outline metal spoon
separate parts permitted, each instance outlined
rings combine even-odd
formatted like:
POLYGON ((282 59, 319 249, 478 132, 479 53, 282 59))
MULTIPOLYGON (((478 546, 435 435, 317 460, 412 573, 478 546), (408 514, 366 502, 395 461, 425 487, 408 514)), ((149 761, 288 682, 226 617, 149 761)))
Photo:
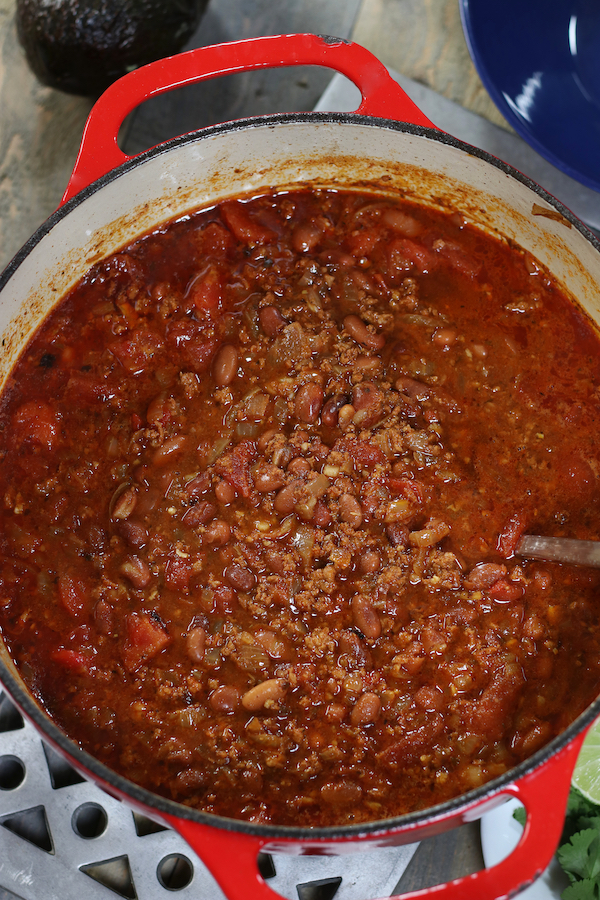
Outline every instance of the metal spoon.
POLYGON ((523 535, 516 546, 515 553, 520 556, 590 567, 600 567, 600 542, 589 540, 583 540, 532 535, 523 535))

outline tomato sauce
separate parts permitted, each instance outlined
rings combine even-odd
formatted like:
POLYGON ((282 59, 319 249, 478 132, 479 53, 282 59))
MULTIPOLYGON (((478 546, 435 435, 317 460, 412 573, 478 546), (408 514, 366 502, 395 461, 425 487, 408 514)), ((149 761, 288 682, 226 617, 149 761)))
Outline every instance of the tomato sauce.
POLYGON ((597 695, 600 683, 598 575, 591 571, 519 559, 514 550, 522 532, 595 539, 600 532, 597 500, 600 346, 595 329, 531 256, 452 215, 376 194, 300 190, 227 202, 167 224, 95 266, 46 320, 19 360, 1 398, 0 417, 0 629, 28 687, 76 743, 137 784, 189 806, 237 819, 300 826, 340 825, 388 818, 447 800, 502 774, 561 732, 597 695))

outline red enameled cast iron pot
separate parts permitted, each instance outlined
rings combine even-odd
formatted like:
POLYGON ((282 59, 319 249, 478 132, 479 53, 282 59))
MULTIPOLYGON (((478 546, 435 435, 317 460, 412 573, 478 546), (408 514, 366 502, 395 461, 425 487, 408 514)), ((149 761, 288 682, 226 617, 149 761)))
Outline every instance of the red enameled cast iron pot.
MULTIPOLYGON (((4 353, 0 366, 2 383, 34 329, 62 296, 97 261, 162 222, 229 196, 298 184, 389 189, 440 207, 458 209, 479 227, 505 236, 531 252, 575 297, 589 316, 600 322, 600 243, 565 207, 514 169, 438 130, 405 95, 378 60, 360 46, 332 38, 309 35, 285 35, 202 48, 145 66, 112 85, 95 105, 87 124, 75 167, 61 206, 19 252, 0 280, 0 316, 4 353), (283 114, 226 123, 174 139, 131 159, 118 149, 117 134, 126 115, 147 98, 192 82, 243 70, 308 64, 324 66, 341 72, 361 89, 362 101, 356 112, 283 114)), ((512 896, 536 878, 547 866, 559 841, 572 771, 586 731, 600 711, 597 699, 564 733, 509 773, 452 801, 421 812, 364 825, 306 829, 244 823, 198 812, 157 796, 113 773, 67 738, 28 693, 4 647, 0 647, 0 679, 13 699, 49 743, 65 755, 80 771, 118 798, 178 831, 198 853, 230 900, 273 900, 276 896, 257 872, 258 851, 330 855, 410 843, 476 819, 511 796, 521 799, 528 811, 527 823, 516 851, 494 867, 438 887, 403 895, 410 898, 433 895, 482 900, 512 896)))

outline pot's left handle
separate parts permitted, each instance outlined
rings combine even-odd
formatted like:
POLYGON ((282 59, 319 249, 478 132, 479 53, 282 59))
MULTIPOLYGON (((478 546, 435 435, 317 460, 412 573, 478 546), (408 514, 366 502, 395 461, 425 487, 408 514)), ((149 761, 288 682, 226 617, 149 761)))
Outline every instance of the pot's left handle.
POLYGON ((96 102, 87 120, 75 166, 63 198, 62 203, 91 183, 129 159, 118 147, 119 130, 127 115, 147 99, 189 84, 232 73, 280 66, 315 65, 330 68, 348 77, 361 91, 362 101, 356 113, 393 119, 431 128, 435 127, 411 100, 374 55, 360 45, 337 38, 307 34, 269 36, 199 48, 151 63, 129 73, 111 85, 96 102))

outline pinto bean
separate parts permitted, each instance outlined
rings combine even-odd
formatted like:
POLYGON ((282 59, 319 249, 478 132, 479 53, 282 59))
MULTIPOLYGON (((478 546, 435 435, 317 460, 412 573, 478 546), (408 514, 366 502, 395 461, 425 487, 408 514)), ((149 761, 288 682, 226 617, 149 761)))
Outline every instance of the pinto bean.
POLYGON ((265 553, 265 561, 269 571, 280 575, 284 574, 286 567, 286 562, 284 554, 276 550, 268 549, 265 553))
POLYGON ((381 557, 375 550, 368 550, 360 556, 359 563, 359 569, 362 574, 371 574, 377 572, 381 566, 381 557))
POLYGON ((231 536, 231 529, 227 522, 221 519, 215 519, 208 525, 204 534, 204 538, 207 542, 218 546, 222 546, 228 542, 231 536))
POLYGON ((236 496, 235 488, 225 480, 220 480, 215 487, 215 496, 218 502, 224 505, 228 505, 234 501, 236 496))
POLYGON ((191 661, 199 664, 203 661, 205 653, 205 646, 206 636, 204 628, 200 627, 195 627, 189 631, 186 637, 186 652, 191 661))
POLYGON ((280 678, 274 678, 258 683, 242 695, 242 704, 245 709, 252 712, 257 712, 264 708, 268 703, 270 705, 284 698, 286 691, 286 684, 284 680, 280 678))
POLYGON ((146 587, 151 579, 151 572, 146 561, 137 556, 130 556, 121 565, 119 569, 120 573, 130 581, 136 589, 140 589, 146 587))
POLYGON ((432 338, 433 343, 444 348, 448 348, 456 342, 457 338, 457 334, 456 329, 445 327, 436 330, 433 335, 432 338))
POLYGON ((275 632, 268 630, 256 632, 255 638, 266 653, 273 659, 287 659, 291 658, 289 645, 284 638, 275 632))
POLYGON ((275 306, 264 306, 259 311, 259 323, 264 333, 269 337, 274 337, 288 324, 287 320, 275 306))
POLYGON ((343 325, 347 333, 358 343, 374 351, 381 350, 385 344, 385 338, 380 334, 371 332, 368 328, 364 321, 355 315, 349 315, 344 318, 343 325))
POLYGON ((311 470, 312 466, 310 461, 302 457, 296 457, 290 461, 290 462, 286 468, 286 471, 293 475, 298 476, 305 474, 311 470))
POLYGON ((362 790, 360 786, 354 782, 345 779, 338 781, 325 783, 321 788, 320 793, 321 799, 325 804, 335 807, 342 807, 351 804, 356 804, 360 799, 362 795, 362 790))
POLYGON ((478 563, 470 572, 464 582, 465 587, 469 589, 475 590, 488 588, 499 580, 507 575, 507 568, 504 564, 490 563, 478 563))
POLYGON ((149 538, 148 530, 141 523, 132 521, 131 519, 123 520, 118 523, 118 530, 122 537, 133 547, 139 550, 145 546, 149 538))
POLYGON ((353 420, 354 424, 361 428, 373 425, 382 418, 384 410, 384 393, 379 387, 371 382, 362 382, 355 386, 353 391, 352 404, 356 411, 353 420))
POLYGON ((223 344, 219 350, 215 358, 213 365, 213 378, 218 386, 226 386, 230 384, 236 375, 238 367, 238 353, 236 348, 230 344, 223 344))
POLYGON ((294 403, 295 413, 298 419, 307 424, 314 424, 317 420, 323 404, 324 397, 322 388, 318 383, 310 382, 299 388, 296 393, 294 403))
POLYGON ((183 516, 183 520, 187 526, 194 527, 206 524, 215 517, 217 510, 216 506, 210 501, 204 500, 189 508, 183 516))
POLYGON ((240 691, 232 685, 221 685, 212 692, 209 698, 209 704, 215 712, 223 712, 228 714, 232 713, 238 708, 240 701, 240 691))
POLYGON ((281 469, 277 466, 271 463, 259 462, 252 470, 252 477, 255 488, 260 493, 267 493, 271 491, 278 490, 284 486, 285 482, 285 476, 281 469))
POLYGON ((292 236, 292 243, 293 247, 296 252, 308 252, 313 251, 323 236, 323 228, 313 223, 302 223, 294 229, 292 236))
POLYGON ((377 357, 361 356, 356 359, 353 365, 353 373, 362 373, 365 377, 373 373, 381 364, 381 360, 377 357))
POLYGON ((336 702, 332 702, 327 707, 325 711, 325 717, 328 722, 338 724, 342 722, 346 713, 346 708, 343 704, 336 702))
POLYGON ((312 521, 314 525, 319 528, 326 528, 332 523, 332 517, 326 505, 322 501, 317 501, 314 511, 312 521))
POLYGON ((430 626, 423 629, 421 636, 422 643, 426 653, 429 655, 438 655, 444 652, 447 647, 448 642, 446 636, 441 632, 432 626, 430 626))
POLYGON ((185 485, 182 491, 183 496, 189 501, 196 499, 210 490, 211 486, 211 477, 209 473, 205 471, 193 477, 185 485))
POLYGON ((372 656, 359 637, 354 631, 348 630, 342 632, 338 640, 338 647, 341 655, 338 661, 341 666, 345 668, 355 669, 360 667, 371 668, 373 664, 372 656))
POLYGON ((115 520, 125 520, 132 514, 136 506, 138 497, 136 488, 132 485, 121 485, 115 492, 111 501, 111 517, 115 520))
POLYGON ((356 411, 367 410, 383 402, 383 392, 375 383, 364 381, 354 387, 352 398, 352 403, 356 411))
POLYGON ((270 441, 278 434, 277 430, 273 428, 270 428, 264 431, 258 440, 257 444, 257 448, 260 454, 264 454, 267 448, 270 441))
POLYGON ((188 439, 186 434, 181 434, 173 437, 162 444, 156 451, 153 456, 152 461, 155 466, 161 466, 167 463, 172 456, 183 450, 188 439))
POLYGON ((276 496, 274 502, 274 507, 277 512, 283 515, 288 515, 293 511, 297 502, 303 483, 300 479, 295 479, 279 491, 276 496))
POLYGON ((381 701, 377 694, 370 692, 364 692, 358 699, 351 712, 350 717, 351 724, 355 726, 361 726, 374 723, 379 717, 381 710, 381 701))
POLYGON ((224 571, 224 578, 227 583, 236 590, 247 592, 251 590, 256 584, 256 578, 253 572, 244 566, 232 562, 224 571))
POLYGON ((113 608, 109 602, 104 598, 100 598, 96 604, 93 614, 94 622, 98 630, 101 634, 112 635, 115 623, 115 613, 113 608))
POLYGON ((340 428, 345 429, 352 423, 356 411, 353 405, 349 403, 346 403, 338 410, 338 424, 340 428))
POLYGON ((272 462, 276 465, 284 469, 294 457, 294 449, 288 444, 278 447, 273 451, 272 462))
POLYGON ((151 401, 147 409, 146 416, 148 423, 154 425, 159 428, 164 428, 168 422, 172 419, 175 409, 173 398, 168 397, 161 393, 151 401))
POLYGON ((340 496, 339 503, 340 515, 343 521, 355 529, 359 528, 362 524, 363 518, 362 510, 359 502, 351 493, 345 493, 340 496))
POLYGON ((363 595, 357 594, 353 598, 351 604, 354 623, 361 633, 369 640, 376 640, 380 637, 382 629, 380 620, 377 612, 372 605, 369 599, 363 595))
POLYGON ((349 400, 349 395, 338 393, 329 398, 325 403, 321 412, 321 422, 327 427, 335 427, 338 423, 338 415, 340 410, 349 400))
POLYGON ((415 702, 422 708, 429 711, 440 711, 444 706, 445 702, 443 693, 436 686, 424 685, 415 692, 415 702))

